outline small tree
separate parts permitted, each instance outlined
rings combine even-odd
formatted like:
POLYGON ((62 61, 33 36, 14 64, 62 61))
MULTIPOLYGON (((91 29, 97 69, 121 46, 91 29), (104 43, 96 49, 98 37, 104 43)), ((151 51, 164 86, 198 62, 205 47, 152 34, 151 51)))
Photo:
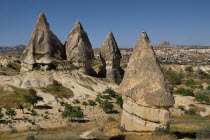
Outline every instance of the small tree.
POLYGON ((24 106, 21 104, 19 104, 18 107, 18 109, 22 110, 22 111, 24 115, 24 106))
POLYGON ((62 112, 62 117, 65 118, 70 118, 70 120, 74 119, 74 118, 78 119, 79 118, 84 118, 84 114, 80 107, 78 106, 72 106, 69 104, 65 104, 65 108, 63 114, 62 112))
POLYGON ((15 110, 11 108, 7 108, 6 112, 4 113, 7 115, 11 118, 13 119, 13 117, 17 115, 16 111, 15 110))
POLYGON ((116 104, 120 106, 122 109, 123 105, 123 101, 122 96, 116 96, 116 104))
POLYGON ((95 100, 95 102, 101 103, 102 101, 100 98, 100 96, 97 96, 95 100))
POLYGON ((105 100, 105 101, 101 103, 100 107, 104 110, 104 112, 108 113, 114 108, 113 103, 112 105, 109 101, 108 103, 108 100, 105 100))
POLYGON ((107 94, 111 97, 115 98, 116 94, 116 92, 110 87, 106 88, 103 92, 105 94, 107 94))
POLYGON ((26 102, 30 103, 30 105, 31 103, 34 108, 36 105, 39 101, 43 101, 43 98, 42 97, 37 95, 35 90, 31 88, 29 90, 29 95, 26 95, 25 98, 26 102))

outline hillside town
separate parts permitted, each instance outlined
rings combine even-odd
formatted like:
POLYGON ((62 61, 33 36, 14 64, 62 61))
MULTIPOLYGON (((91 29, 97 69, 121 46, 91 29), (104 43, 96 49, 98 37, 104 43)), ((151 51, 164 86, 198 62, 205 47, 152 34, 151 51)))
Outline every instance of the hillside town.
MULTIPOLYGON (((163 42, 163 43, 159 45, 153 46, 153 48, 157 57, 160 62, 160 63, 169 64, 202 64, 206 65, 210 64, 210 46, 192 46, 174 45, 170 45, 170 43, 168 42, 163 42)), ((133 50, 133 48, 120 48, 122 57, 122 62, 127 63, 129 63, 128 62, 133 50)), ((98 49, 94 49, 95 53, 95 57, 96 59, 100 59, 100 57, 98 49)))

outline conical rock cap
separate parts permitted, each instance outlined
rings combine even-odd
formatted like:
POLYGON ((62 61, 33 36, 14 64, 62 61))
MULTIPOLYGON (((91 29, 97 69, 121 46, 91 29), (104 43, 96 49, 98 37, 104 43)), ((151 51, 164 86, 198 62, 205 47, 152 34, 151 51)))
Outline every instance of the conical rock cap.
POLYGON ((124 77, 119 89, 121 90, 123 96, 126 98, 126 97, 136 103, 143 106, 169 107, 174 105, 174 99, 165 80, 163 73, 154 53, 152 46, 146 32, 143 32, 141 36, 138 40, 134 49, 126 70, 124 77))
POLYGON ((65 49, 64 47, 58 38, 54 34, 50 29, 50 27, 44 14, 42 13, 41 13, 36 24, 33 32, 28 45, 24 51, 22 57, 22 62, 27 64, 31 64, 32 65, 37 63, 44 64, 48 64, 57 59, 58 60, 65 59, 65 49))
POLYGON ((104 43, 102 44, 101 51, 101 57, 103 57, 103 59, 108 60, 117 60, 122 58, 121 55, 121 54, 116 41, 112 32, 110 32, 105 39, 104 43))
POLYGON ((66 53, 67 59, 72 61, 75 62, 83 62, 90 61, 94 59, 94 54, 91 43, 90 42, 87 34, 84 30, 80 22, 78 20, 75 24, 74 28, 71 31, 66 41, 65 45, 66 49, 66 53))

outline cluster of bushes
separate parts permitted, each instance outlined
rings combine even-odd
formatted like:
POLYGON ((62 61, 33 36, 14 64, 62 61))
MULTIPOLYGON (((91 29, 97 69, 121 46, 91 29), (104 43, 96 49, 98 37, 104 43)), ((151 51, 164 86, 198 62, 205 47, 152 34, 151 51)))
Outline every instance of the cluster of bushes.
POLYGON ((199 102, 200 103, 208 104, 210 101, 209 100, 209 96, 203 93, 197 93, 195 96, 195 100, 199 102))
POLYGON ((182 83, 182 79, 184 78, 183 74, 179 73, 176 72, 171 70, 170 68, 169 70, 165 72, 165 76, 167 80, 168 80, 171 85, 180 85, 182 83))
POLYGON ((193 90, 184 88, 180 88, 176 90, 175 89, 174 94, 176 94, 186 96, 194 96, 193 90))
POLYGON ((108 87, 108 88, 105 89, 102 94, 98 94, 95 100, 95 101, 99 103, 101 108, 102 108, 104 112, 108 113, 112 111, 114 107, 114 105, 110 102, 109 101, 109 100, 114 99, 117 101, 115 103, 121 107, 121 109, 123 105, 123 101, 121 96, 117 95, 117 94, 113 89, 108 87))
MULTIPOLYGON (((10 117, 12 119, 14 119, 14 116, 18 115, 17 114, 17 113, 14 109, 10 108, 7 108, 5 114, 6 115, 10 117)), ((0 108, 0 118, 1 120, 4 116, 4 114, 2 112, 2 108, 0 108)))
POLYGON ((75 119, 79 119, 84 118, 84 114, 80 107, 78 106, 73 106, 69 104, 66 103, 65 106, 65 108, 62 114, 62 117, 65 118, 69 118, 71 120, 75 119))

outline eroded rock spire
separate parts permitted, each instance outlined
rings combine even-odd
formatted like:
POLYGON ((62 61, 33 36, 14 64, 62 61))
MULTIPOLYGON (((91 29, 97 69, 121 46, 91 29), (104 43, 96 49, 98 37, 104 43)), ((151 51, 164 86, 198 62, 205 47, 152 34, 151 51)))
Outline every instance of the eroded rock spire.
POLYGON ((78 20, 75 24, 75 26, 71 31, 67 39, 65 44, 66 52, 67 59, 73 62, 75 65, 80 66, 84 69, 84 73, 88 74, 89 75, 96 75, 96 73, 91 66, 92 61, 94 58, 94 54, 91 43, 90 42, 87 34, 84 30, 80 22, 78 20))
POLYGON ((60 60, 65 59, 65 49, 58 38, 54 35, 52 31, 50 30, 49 25, 45 16, 43 13, 41 13, 36 24, 33 32, 28 45, 24 51, 22 56, 21 71, 24 71, 33 70, 36 64, 40 64, 44 65, 44 64, 48 65, 49 64, 54 60, 60 60))
POLYGON ((122 82, 119 89, 120 89, 123 96, 124 103, 121 124, 127 131, 154 131, 156 127, 168 128, 170 123, 170 114, 168 108, 174 105, 174 99, 165 80, 163 73, 154 53, 152 46, 146 32, 143 32, 141 36, 138 40, 131 57, 129 62, 122 82))
POLYGON ((103 77, 105 77, 115 82, 120 81, 122 80, 124 72, 122 68, 120 66, 120 62, 122 57, 116 41, 112 32, 108 34, 103 44, 102 45, 100 53, 100 57, 102 61, 103 65, 102 69, 99 71, 99 75, 103 77))

